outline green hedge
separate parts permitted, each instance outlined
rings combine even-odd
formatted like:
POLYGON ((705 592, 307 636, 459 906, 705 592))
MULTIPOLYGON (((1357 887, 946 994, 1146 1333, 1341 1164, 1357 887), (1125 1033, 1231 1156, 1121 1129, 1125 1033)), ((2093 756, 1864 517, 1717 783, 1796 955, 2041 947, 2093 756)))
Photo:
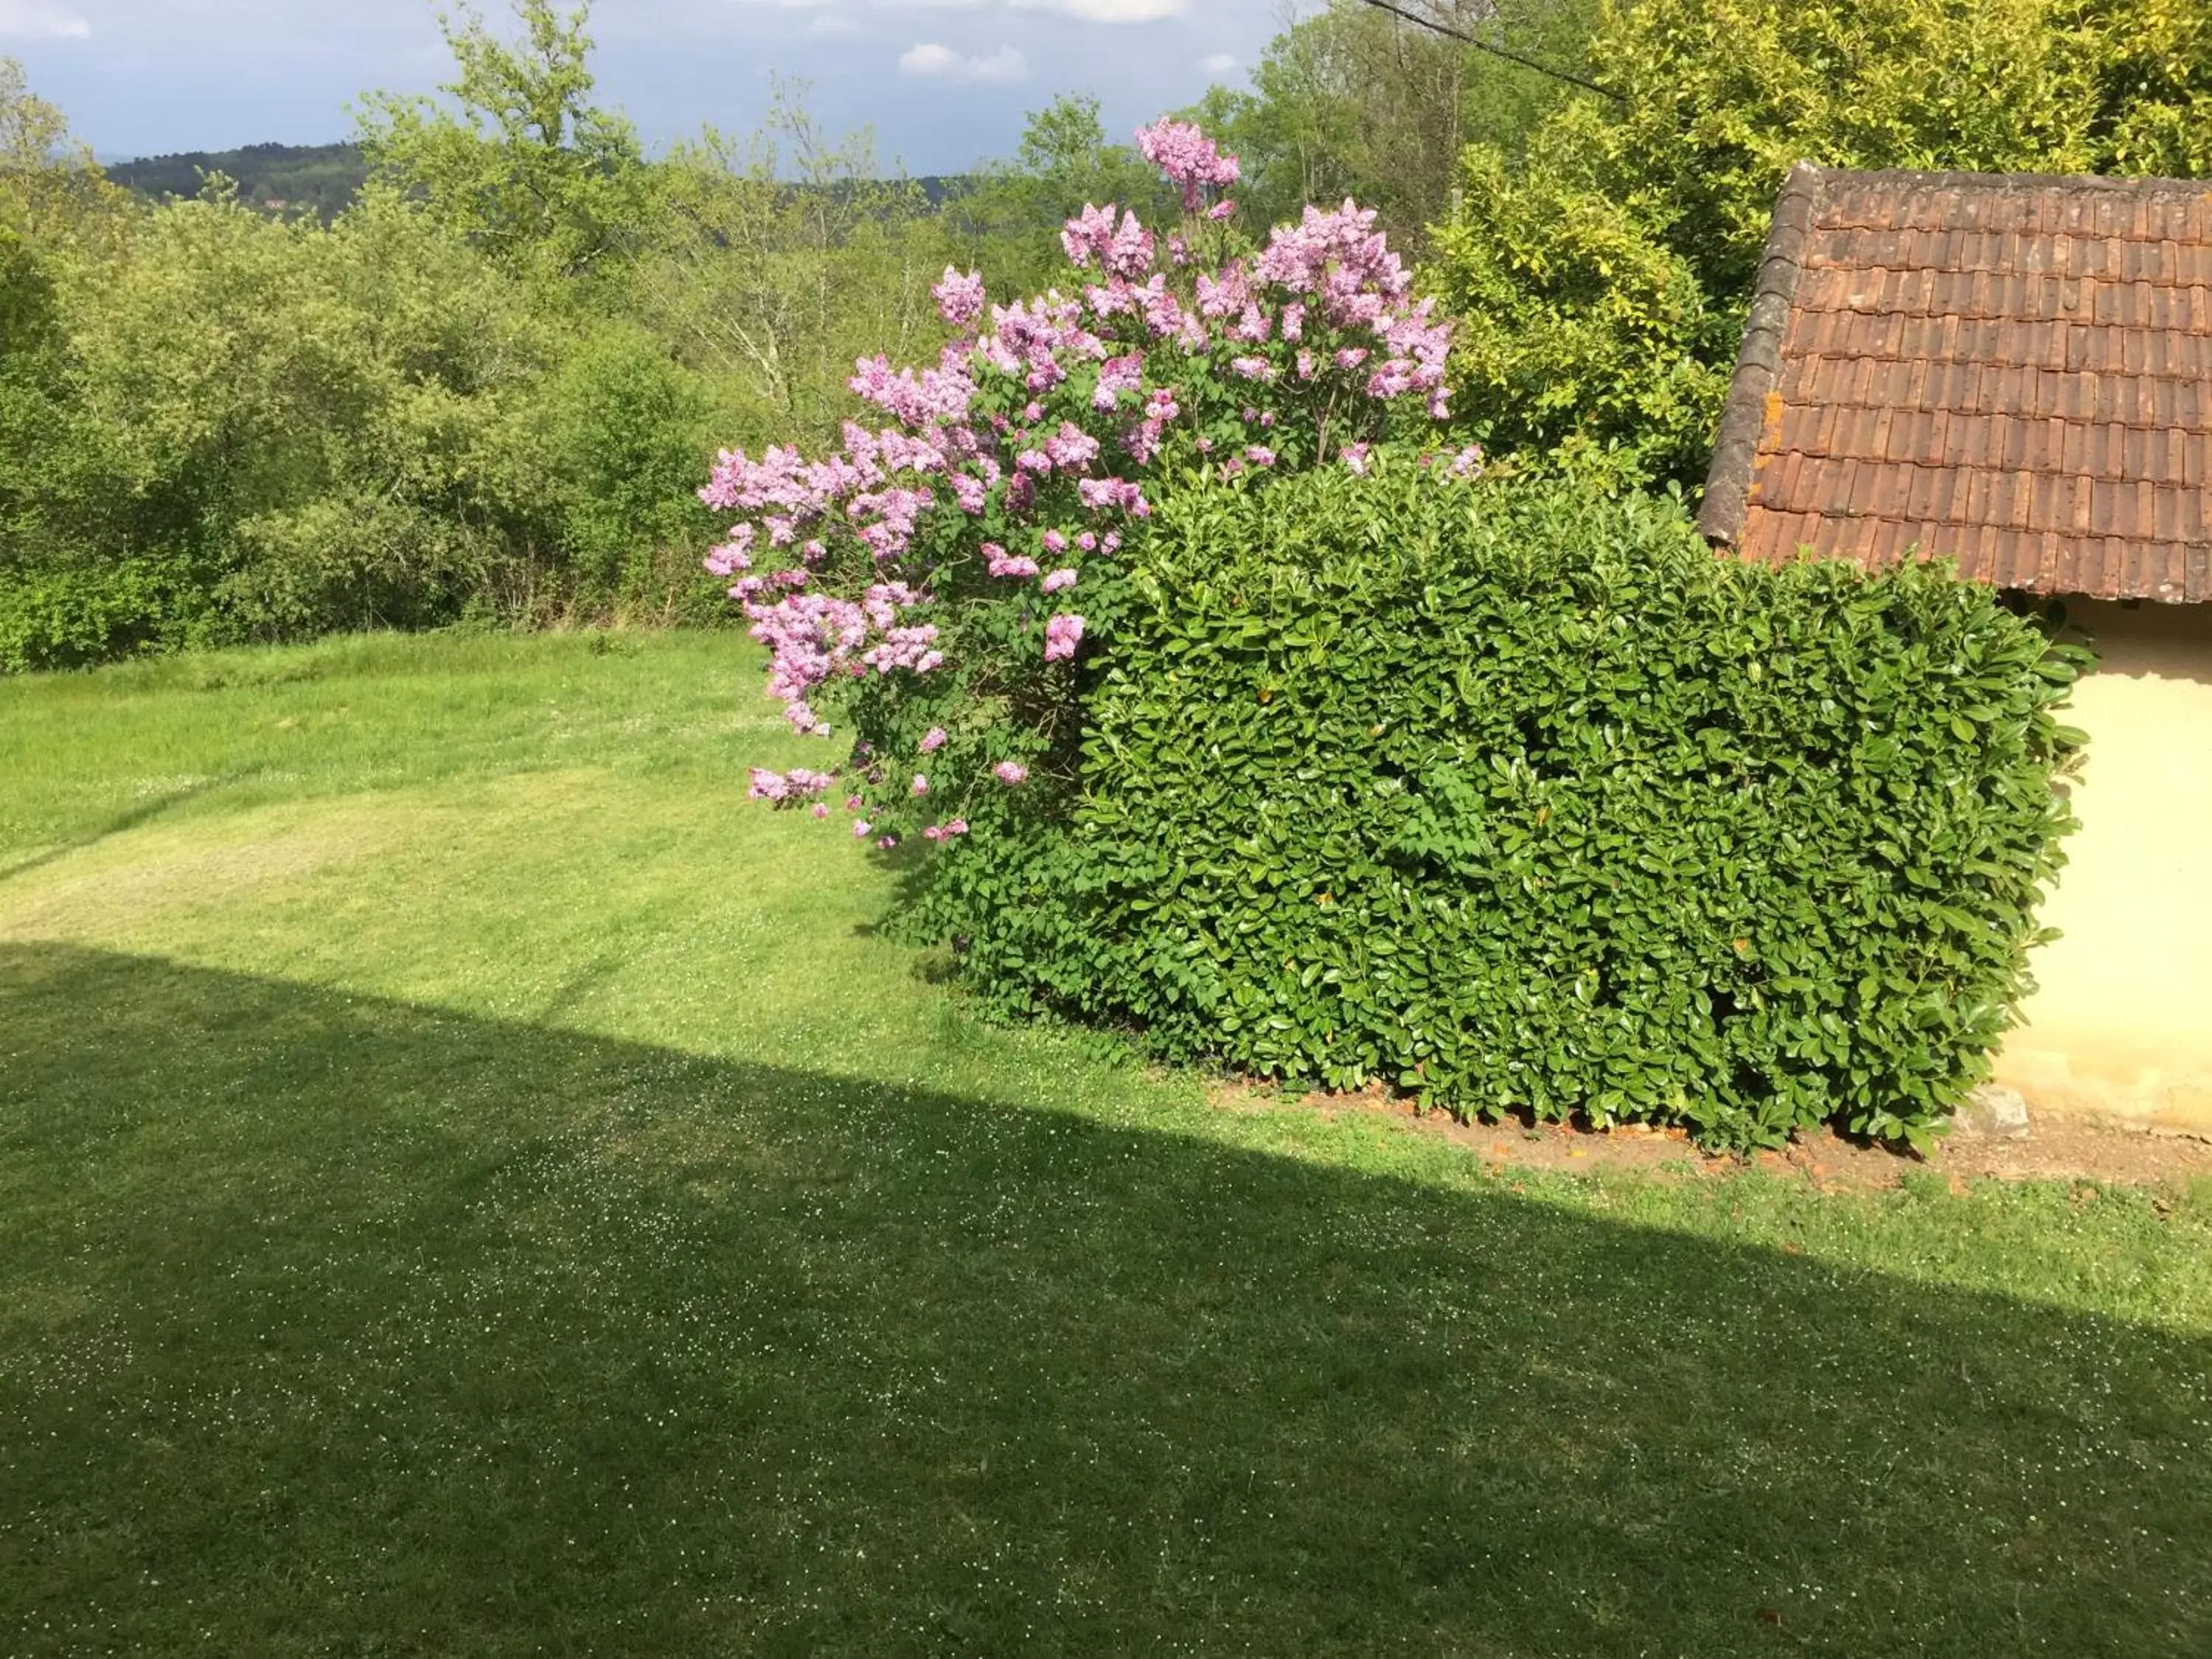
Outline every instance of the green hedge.
POLYGON ((1146 602, 1115 628, 1094 671, 1083 792, 1062 828, 1035 823, 1002 846, 962 848, 933 902, 962 933, 966 975, 998 1005, 1126 1023, 1159 1054, 1349 1089, 1381 1078, 1453 1112, 1686 1123, 1711 1145, 1766 1146, 1820 1121, 1917 1144, 1975 1081, 2029 981, 2025 958, 2071 814, 2054 785, 2081 738, 2053 720, 2076 669, 1989 592, 1921 566, 1874 578, 1832 563, 1765 570, 1713 558, 1669 501, 1607 501, 1559 486, 1449 483, 1405 468, 1365 483, 1338 476, 1182 494, 1162 511, 1139 583, 1146 602))

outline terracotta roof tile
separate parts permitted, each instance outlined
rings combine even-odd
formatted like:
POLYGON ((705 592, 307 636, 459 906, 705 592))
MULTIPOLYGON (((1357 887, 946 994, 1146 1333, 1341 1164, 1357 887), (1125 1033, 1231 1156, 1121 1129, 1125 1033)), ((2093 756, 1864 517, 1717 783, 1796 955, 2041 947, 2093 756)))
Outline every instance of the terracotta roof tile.
POLYGON ((1790 180, 1799 206, 1778 218, 1753 316, 1768 344, 1741 364, 1705 511, 1708 532, 1747 557, 1786 561, 1800 545, 1876 564, 1916 554, 1955 557, 1966 575, 2031 589, 2212 602, 2212 186, 2176 181, 1800 171, 1790 180))

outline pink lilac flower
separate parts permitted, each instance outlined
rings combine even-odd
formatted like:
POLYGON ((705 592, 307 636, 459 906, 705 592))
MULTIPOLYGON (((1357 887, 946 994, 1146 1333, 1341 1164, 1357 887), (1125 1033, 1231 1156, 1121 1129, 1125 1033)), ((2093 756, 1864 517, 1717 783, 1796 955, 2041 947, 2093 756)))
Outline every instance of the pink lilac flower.
POLYGON ((1272 363, 1266 357, 1255 356, 1246 356, 1232 358, 1229 366, 1234 374, 1249 380, 1265 380, 1272 378, 1273 371, 1272 363))
POLYGON ((871 832, 872 826, 864 819, 855 818, 853 826, 853 832, 855 838, 860 840, 866 840, 871 832))
POLYGON ((1061 567, 1045 574, 1040 585, 1042 592, 1048 594, 1076 586, 1079 576, 1075 569, 1061 567))
POLYGON ((1186 315, 1176 295, 1166 288, 1164 277, 1155 275, 1143 292, 1143 308, 1147 328, 1156 339, 1176 338, 1188 344, 1202 343, 1206 335, 1195 319, 1186 315))
POLYGON ((1098 544, 1098 539, 1094 532, 1085 531, 1078 535, 1075 539, 1077 547, 1086 553, 1095 550, 1098 544))
POLYGON ((880 676, 899 667, 920 673, 928 673, 942 665, 943 654, 933 648, 939 634, 934 623, 915 626, 896 626, 885 629, 881 642, 861 656, 860 662, 875 669, 880 676))
POLYGON ((704 567, 710 574, 721 576, 750 569, 750 548, 757 532, 751 523, 740 523, 733 527, 726 542, 711 550, 704 561, 704 567))
POLYGON ((993 769, 994 775, 1003 783, 1010 787, 1019 785, 1026 781, 1028 775, 1027 768, 1010 760, 1000 763, 993 769))
POLYGON ((1041 537, 1042 544, 1047 551, 1055 554, 1064 553, 1070 545, 1066 536, 1059 529, 1047 529, 1041 537))
POLYGON ((1241 261, 1231 261, 1214 277, 1201 272, 1196 279, 1195 289, 1200 316, 1216 320, 1241 313, 1250 301, 1251 291, 1245 269, 1241 261))
POLYGON ((1181 189, 1186 212, 1199 211, 1201 188, 1222 188, 1237 182, 1242 173, 1236 156, 1222 153, 1198 126, 1190 124, 1164 118, 1149 127, 1140 129, 1135 134, 1141 153, 1181 189))
POLYGON ((1449 464, 1449 470, 1456 476, 1470 476, 1480 472, 1483 453, 1479 445, 1470 444, 1456 453, 1449 464))
POLYGON ((940 726, 933 726, 922 738, 918 747, 922 753, 931 753, 942 747, 947 740, 947 732, 940 726))
POLYGON ((944 827, 945 834, 949 836, 961 836, 969 833, 969 827, 964 819, 956 818, 947 823, 944 827))
POLYGON ((924 369, 918 374, 911 368, 894 372, 885 357, 879 354, 872 359, 859 359, 847 386, 865 400, 885 410, 910 428, 965 421, 976 386, 962 370, 924 369))
POLYGON ((1277 458, 1275 453, 1267 446, 1255 444, 1246 447, 1243 454, 1245 459, 1255 466, 1267 467, 1274 465, 1277 458))
POLYGON ((1103 538, 1100 544, 1103 550, 1109 556, 1117 552, 1123 543, 1118 532, 1109 532, 1103 538))
POLYGON ((985 285, 981 275, 972 270, 963 276, 948 264, 939 283, 932 290, 940 315, 948 324, 963 328, 971 325, 981 316, 985 304, 985 285))
POLYGON ((811 809, 812 816, 817 819, 826 819, 830 813, 830 808, 826 803, 817 802, 811 809))
POLYGON ((887 851, 891 850, 898 845, 898 840, 896 836, 886 835, 877 840, 876 846, 878 850, 887 851))
POLYGON ((1040 567, 1036 560, 1027 556, 1012 556, 993 544, 986 544, 986 551, 989 555, 986 573, 994 577, 1025 579, 1037 575, 1040 567))
POLYGON ((1224 198, 1208 209, 1206 216, 1211 221, 1218 222, 1225 221, 1237 212, 1237 204, 1233 200, 1224 198))
POLYGON ((1133 312, 1139 308, 1139 291, 1123 279, 1115 277, 1104 283, 1086 285, 1085 300, 1094 318, 1101 320, 1133 312))
POLYGON ((1063 470, 1074 471, 1085 466, 1100 453, 1099 441, 1069 422, 1063 421, 1058 433, 1046 441, 1045 449, 1054 464, 1063 470))
POLYGON ((931 786, 926 775, 917 774, 914 775, 910 787, 910 793, 916 798, 928 794, 931 786))
MULTIPOLYGON (((1130 480, 1113 478, 1084 479, 1078 482, 1078 495, 1085 507, 1094 513, 1118 507, 1139 518, 1149 515, 1150 508, 1139 485, 1130 480)), ((1064 550, 1066 544, 1063 538, 1060 548, 1053 550, 1064 550)), ((1200 439, 1200 447, 1206 447, 1206 441, 1200 439)))
POLYGON ((1356 475, 1364 476, 1369 471, 1369 459, 1371 446, 1363 442, 1346 446, 1340 453, 1340 459, 1344 465, 1356 475))
POLYGON ((1109 359, 1101 368, 1091 400, 1093 407, 1103 411, 1115 408, 1119 393, 1140 392, 1144 363, 1142 354, 1133 354, 1109 359))
POLYGON ((1056 614, 1048 619, 1046 628, 1046 641, 1043 656, 1047 662, 1072 658, 1084 634, 1085 623, 1080 615, 1056 614))
POLYGON ((1117 226, 1113 204, 1102 208, 1087 204, 1080 214, 1066 221, 1061 234, 1062 246, 1073 263, 1083 269, 1096 264, 1111 276, 1126 282, 1144 276, 1153 262, 1155 245, 1152 233, 1143 228, 1133 212, 1123 211, 1117 226))
POLYGON ((1099 261, 1105 249, 1110 246, 1115 231, 1115 206, 1110 203, 1103 207, 1087 204, 1079 214, 1066 221, 1060 238, 1069 261, 1079 267, 1087 268, 1099 261))

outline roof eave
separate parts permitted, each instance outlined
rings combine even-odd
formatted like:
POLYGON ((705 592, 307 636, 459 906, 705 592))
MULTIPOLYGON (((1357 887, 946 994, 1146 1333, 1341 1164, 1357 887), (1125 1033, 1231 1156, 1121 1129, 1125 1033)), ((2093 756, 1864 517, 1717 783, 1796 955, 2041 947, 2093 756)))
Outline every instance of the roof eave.
POLYGON ((1740 352, 1721 417, 1698 519, 1698 528, 1711 543, 1732 545, 1738 540, 1747 513, 1758 447, 1769 416, 1769 404, 1778 374, 1784 334, 1798 283, 1822 173, 1814 164, 1801 161, 1793 167, 1778 198, 1740 352))

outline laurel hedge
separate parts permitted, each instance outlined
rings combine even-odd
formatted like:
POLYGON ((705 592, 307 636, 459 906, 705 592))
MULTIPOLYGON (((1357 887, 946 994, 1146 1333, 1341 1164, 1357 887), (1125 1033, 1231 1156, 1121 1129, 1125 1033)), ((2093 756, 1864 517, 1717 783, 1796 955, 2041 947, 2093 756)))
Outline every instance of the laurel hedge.
POLYGON ((1765 569, 1713 557, 1669 501, 1603 499, 1560 485, 1455 483, 1403 464, 1389 472, 1182 489, 1162 510, 1135 576, 1139 601, 1091 666, 1081 784, 1062 815, 1040 816, 937 868, 925 908, 958 938, 964 976, 996 1006, 1121 1024, 1161 1055, 1346 1090, 1382 1079, 1454 1114, 1686 1125, 1708 1145, 1758 1147, 1822 1122, 1920 1146, 1976 1081, 2029 981, 2037 907, 2073 823, 2063 786, 2083 738, 2056 720, 2079 662, 1989 592, 1923 565, 1871 576, 1832 562, 1765 569))

